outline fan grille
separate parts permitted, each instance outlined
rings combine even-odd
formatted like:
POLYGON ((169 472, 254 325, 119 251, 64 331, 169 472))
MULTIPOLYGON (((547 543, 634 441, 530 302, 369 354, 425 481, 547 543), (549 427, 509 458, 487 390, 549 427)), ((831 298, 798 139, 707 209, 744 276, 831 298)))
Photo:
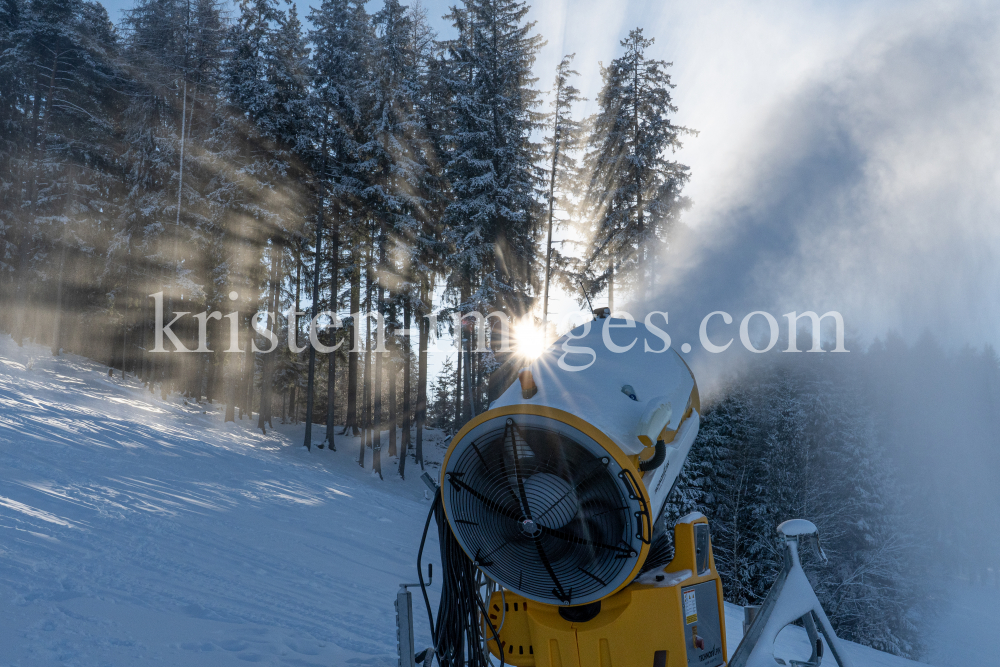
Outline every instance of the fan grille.
POLYGON ((628 475, 606 450, 584 433, 556 420, 536 415, 513 415, 493 418, 476 427, 457 445, 448 460, 443 491, 449 521, 457 539, 470 558, 494 580, 532 600, 559 605, 580 605, 600 599, 617 589, 632 574, 642 550, 644 505, 628 475))

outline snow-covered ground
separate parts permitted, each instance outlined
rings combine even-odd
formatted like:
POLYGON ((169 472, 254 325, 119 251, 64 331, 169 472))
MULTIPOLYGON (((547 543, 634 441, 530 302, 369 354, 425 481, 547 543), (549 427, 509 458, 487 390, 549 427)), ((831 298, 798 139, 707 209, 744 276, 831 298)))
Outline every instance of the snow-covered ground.
MULTIPOLYGON (((281 426, 264 436, 248 421, 224 424, 218 406, 188 404, 175 396, 163 402, 131 378, 109 377, 105 366, 70 355, 55 359, 41 347, 18 348, 6 336, 0 337, 0 665, 235 665, 249 662, 270 665, 396 665, 393 599, 400 582, 415 580, 415 554, 430 501, 412 461, 405 482, 392 472, 382 481, 357 465, 358 439, 338 436, 338 451, 302 448, 302 426, 281 426)), ((848 649, 857 666, 899 667, 915 664, 851 644, 848 649)), ((741 634, 742 609, 726 608, 729 651, 735 649, 741 634)), ((787 654, 805 633, 792 627, 779 640, 778 652, 787 654)), ((418 647, 428 644, 427 621, 415 596, 418 647)), ((428 444, 428 460, 439 462, 444 442, 428 444)), ((428 546, 429 562, 437 562, 435 543, 428 546)))
POLYGON ((927 661, 939 667, 1000 666, 1000 657, 997 653, 997 638, 1000 634, 1000 589, 995 582, 988 583, 963 581, 955 579, 946 585, 942 602, 945 606, 933 624, 928 641, 927 661))
MULTIPOLYGON (((0 665, 138 665, 156 661, 172 665, 273 664, 304 665, 395 664, 394 597, 399 582, 415 579, 415 554, 429 504, 416 467, 405 482, 390 474, 382 482, 357 465, 358 439, 341 438, 336 452, 301 448, 302 426, 262 435, 249 422, 222 424, 222 413, 175 398, 164 402, 131 379, 109 378, 105 367, 77 357, 52 358, 42 347, 17 349, 6 336, 0 339, 0 665)), ((427 637, 426 622, 420 615, 418 629, 427 637)))

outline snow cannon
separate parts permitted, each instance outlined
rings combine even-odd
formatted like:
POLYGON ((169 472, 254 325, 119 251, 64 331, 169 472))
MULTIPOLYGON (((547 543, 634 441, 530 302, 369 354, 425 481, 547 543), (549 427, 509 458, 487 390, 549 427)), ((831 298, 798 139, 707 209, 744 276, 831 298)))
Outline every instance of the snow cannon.
POLYGON ((479 610, 482 638, 491 654, 510 665, 548 667, 661 667, 682 665, 712 667, 724 664, 726 654, 721 582, 714 564, 707 520, 698 513, 668 524, 662 511, 698 431, 700 403, 696 381, 683 359, 664 344, 663 332, 632 321, 607 317, 606 311, 566 334, 522 370, 511 386, 482 414, 470 421, 452 440, 442 463, 440 498, 450 531, 482 581, 494 587, 479 610))

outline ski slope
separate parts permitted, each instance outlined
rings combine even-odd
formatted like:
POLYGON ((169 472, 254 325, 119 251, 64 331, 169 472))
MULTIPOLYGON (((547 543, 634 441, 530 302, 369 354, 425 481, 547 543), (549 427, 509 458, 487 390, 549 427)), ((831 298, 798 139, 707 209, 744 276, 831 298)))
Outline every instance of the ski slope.
MULTIPOLYGON (((302 426, 281 426, 264 436, 248 421, 223 424, 220 406, 189 404, 176 396, 163 401, 131 378, 109 377, 105 366, 71 355, 55 358, 41 346, 18 347, 5 335, 0 338, 0 665, 182 665, 396 665, 394 599, 400 581, 415 581, 415 556, 430 500, 412 463, 405 482, 395 475, 394 461, 387 460, 385 481, 357 465, 358 439, 338 436, 338 451, 302 448, 302 426)), ((898 667, 916 664, 856 645, 848 645, 857 666, 898 667)), ((742 609, 726 607, 729 652, 736 648, 741 632, 742 609)), ((777 651, 787 653, 805 641, 802 630, 790 627, 779 639, 777 651)), ((414 597, 418 647, 430 641, 419 593, 414 597)), ((435 478, 444 445, 432 433, 427 447, 430 471, 435 478)), ((428 545, 429 562, 437 563, 436 542, 428 545)))

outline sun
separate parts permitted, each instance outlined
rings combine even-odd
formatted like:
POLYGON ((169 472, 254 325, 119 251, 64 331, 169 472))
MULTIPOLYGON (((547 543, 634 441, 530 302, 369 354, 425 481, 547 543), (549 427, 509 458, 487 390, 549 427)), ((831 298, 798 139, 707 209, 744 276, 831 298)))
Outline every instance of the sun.
POLYGON ((546 350, 546 337, 543 329, 535 324, 531 318, 525 318, 515 325, 513 331, 513 345, 515 353, 520 357, 528 361, 532 361, 541 355, 546 350))

